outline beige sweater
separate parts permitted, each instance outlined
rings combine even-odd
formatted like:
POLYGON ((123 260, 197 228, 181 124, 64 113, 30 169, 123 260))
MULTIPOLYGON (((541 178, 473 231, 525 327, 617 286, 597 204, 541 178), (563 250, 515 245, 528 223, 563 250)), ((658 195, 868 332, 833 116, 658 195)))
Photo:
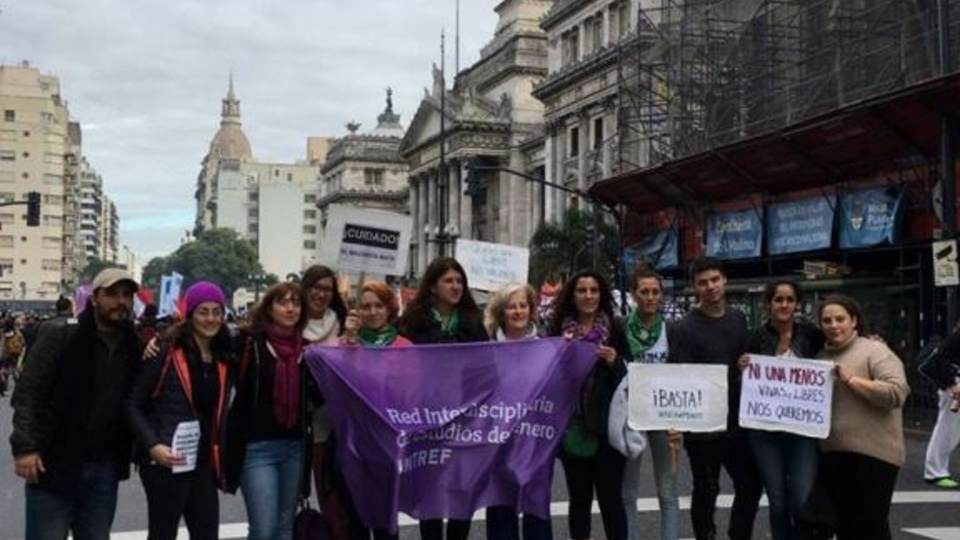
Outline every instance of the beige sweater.
POLYGON ((844 374, 874 381, 874 387, 866 397, 857 393, 839 379, 835 381, 832 409, 832 422, 829 437, 820 444, 824 452, 836 451, 858 453, 900 466, 905 462, 905 450, 902 421, 902 407, 910 391, 906 378, 902 361, 882 342, 856 336, 851 342, 835 348, 828 345, 820 354, 821 358, 831 360, 842 367, 844 374))

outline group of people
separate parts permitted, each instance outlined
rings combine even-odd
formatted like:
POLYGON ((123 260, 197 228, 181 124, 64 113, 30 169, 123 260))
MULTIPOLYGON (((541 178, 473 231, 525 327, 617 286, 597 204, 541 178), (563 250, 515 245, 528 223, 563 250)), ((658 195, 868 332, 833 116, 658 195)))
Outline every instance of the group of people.
MULTIPOLYGON (((314 344, 348 347, 408 347, 423 344, 519 340, 558 336, 595 343, 597 362, 557 450, 569 493, 569 529, 572 540, 591 539, 591 506, 595 494, 608 540, 637 540, 644 536, 636 507, 642 454, 628 458, 607 437, 611 400, 632 362, 724 364, 729 372, 729 413, 726 431, 703 435, 670 430, 646 433, 660 508, 660 539, 677 540, 680 526, 677 455, 685 448, 693 476, 691 521, 697 540, 718 538, 714 519, 721 467, 731 476, 736 494, 727 535, 734 540, 750 539, 761 494, 767 492, 774 540, 815 538, 802 515, 818 481, 836 509, 838 539, 890 539, 887 519, 896 475, 904 460, 901 408, 909 392, 902 363, 880 340, 866 338, 864 312, 853 298, 832 295, 819 305, 819 328, 797 320, 801 289, 789 280, 770 283, 765 298, 771 318, 760 328, 749 330, 744 314, 726 304, 726 273, 718 261, 704 258, 693 265, 691 277, 699 305, 679 322, 664 321, 662 280, 651 268, 638 267, 630 282, 637 308, 623 319, 614 313, 611 288, 602 274, 583 270, 566 281, 542 324, 537 319, 534 289, 526 284, 512 284, 492 293, 484 311, 472 297, 464 268, 454 258, 442 257, 430 263, 413 298, 401 314, 395 293, 385 282, 363 282, 355 303, 348 307, 330 267, 312 266, 298 281, 272 285, 236 333, 225 324, 226 298, 218 285, 203 280, 186 289, 184 319, 144 347, 133 327, 131 313, 137 283, 122 269, 106 269, 93 280, 93 294, 78 319, 42 326, 14 394, 14 429, 11 438, 16 474, 26 481, 26 540, 108 539, 116 504, 118 482, 128 476, 131 459, 137 466, 148 504, 148 539, 174 540, 182 518, 193 540, 218 538, 218 491, 241 492, 247 512, 250 539, 291 540, 298 503, 309 489, 310 470, 320 506, 336 540, 397 538, 390 531, 366 528, 341 474, 327 405, 302 365, 304 349, 314 344), (740 428, 737 418, 741 370, 750 363, 750 354, 831 360, 836 364, 832 428, 827 440, 740 428), (174 451, 176 432, 188 428, 200 434, 195 459, 174 451)), ((486 508, 486 535, 492 540, 553 540, 549 516, 520 515, 511 507, 486 508)), ((419 522, 423 540, 466 540, 471 521, 430 519, 419 522)))

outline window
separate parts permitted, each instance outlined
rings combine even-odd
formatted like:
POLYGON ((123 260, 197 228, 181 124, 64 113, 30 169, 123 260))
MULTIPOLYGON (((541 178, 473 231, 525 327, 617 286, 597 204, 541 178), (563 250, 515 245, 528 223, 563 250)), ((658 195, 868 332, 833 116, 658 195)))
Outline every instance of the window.
POLYGON ((279 177, 280 174, 280 170, 278 169, 274 169, 274 177, 279 177))
POLYGON ((579 29, 575 28, 561 36, 561 60, 564 65, 570 64, 578 60, 579 34, 579 29))
POLYGON ((5 122, 15 122, 16 120, 16 114, 15 110, 5 110, 4 113, 4 118, 5 122))
POLYGON ((257 217, 258 215, 258 208, 254 207, 252 207, 248 209, 248 217, 257 217))
POLYGON ((12 258, 5 258, 0 260, 0 275, 5 275, 13 271, 14 262, 12 258))
POLYGON ((317 199, 317 195, 315 194, 305 194, 304 197, 304 203, 310 204, 311 203, 315 203, 317 199))
POLYGON ((370 186, 383 186, 383 169, 367 168, 364 171, 364 181, 365 185, 370 186))
POLYGON ((59 248, 62 242, 60 236, 46 236, 42 238, 42 248, 59 248))
POLYGON ((14 214, 10 213, 2 213, 4 214, 0 214, 0 225, 6 224, 10 224, 14 223, 14 214))
POLYGON ((603 18, 602 14, 599 14, 593 18, 591 25, 592 29, 591 34, 593 45, 592 51, 596 51, 603 47, 603 18))
POLYGON ((23 158, 28 158, 30 157, 30 153, 28 152, 23 152, 22 155, 23 158))
POLYGON ((14 162, 16 159, 16 152, 9 150, 0 150, 0 161, 9 162, 14 162))
POLYGON ((2 235, 0 238, 0 248, 12 248, 14 245, 14 237, 11 235, 2 235))
POLYGON ((42 259, 42 270, 47 271, 61 271, 62 267, 61 261, 58 259, 42 259))
POLYGON ((247 228, 248 233, 253 234, 257 233, 258 229, 258 224, 254 223, 250 223, 252 224, 248 224, 248 230, 247 228))
POLYGON ((568 157, 574 157, 579 155, 579 127, 571 127, 568 133, 568 157))
POLYGON ((63 181, 62 175, 51 174, 47 173, 48 174, 44 174, 44 184, 49 185, 62 185, 63 181))
POLYGON ((23 137, 29 137, 30 135, 30 131, 23 131, 22 133, 23 137))
POLYGON ((316 219, 317 215, 317 214, 316 210, 310 209, 306 210, 305 209, 303 215, 305 219, 314 220, 316 219))
POLYGON ((615 17, 616 21, 616 34, 618 38, 626 35, 631 31, 630 8, 629 2, 624 1, 615 6, 616 13, 615 17))
POLYGON ((315 234, 317 233, 317 229, 316 225, 304 225, 303 228, 303 233, 306 234, 315 234))
POLYGON ((287 175, 287 181, 292 181, 293 179, 293 174, 288 172, 287 175))
POLYGON ((594 119, 593 124, 593 143, 592 147, 594 150, 598 150, 602 147, 604 140, 604 126, 603 117, 601 116, 594 119))
POLYGON ((314 240, 304 240, 303 244, 303 248, 306 249, 316 249, 316 241, 314 240))
POLYGON ((256 202, 258 198, 258 192, 252 191, 248 193, 248 200, 252 202, 256 202))

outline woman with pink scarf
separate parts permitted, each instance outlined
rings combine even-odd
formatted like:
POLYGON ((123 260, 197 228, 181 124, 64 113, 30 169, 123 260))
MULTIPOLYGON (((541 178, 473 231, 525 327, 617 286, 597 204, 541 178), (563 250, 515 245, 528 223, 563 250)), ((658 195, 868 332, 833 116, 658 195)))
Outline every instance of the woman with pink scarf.
POLYGON ((304 341, 303 330, 307 316, 303 291, 296 283, 283 282, 270 287, 259 305, 254 309, 249 326, 243 329, 244 342, 238 369, 239 384, 235 404, 231 413, 229 454, 234 476, 239 478, 249 523, 248 540, 291 540, 304 463, 303 444, 305 434, 303 418, 304 412, 300 363, 304 341))

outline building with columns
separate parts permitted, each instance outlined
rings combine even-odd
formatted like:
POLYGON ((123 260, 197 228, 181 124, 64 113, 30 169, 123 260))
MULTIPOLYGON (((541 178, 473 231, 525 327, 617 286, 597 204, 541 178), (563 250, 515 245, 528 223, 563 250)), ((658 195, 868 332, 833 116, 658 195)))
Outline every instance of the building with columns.
MULTIPOLYGON (((533 95, 544 103, 546 172, 547 179, 571 189, 585 191, 597 181, 611 176, 620 170, 618 140, 618 108, 620 101, 619 47, 636 38, 636 20, 640 0, 593 0, 585 1, 559 0, 540 22, 547 37, 548 75, 534 88, 533 95)), ((560 210, 582 204, 575 195, 551 190, 552 207, 560 210)))
POLYGON ((231 228, 255 247, 264 270, 282 279, 292 273, 297 273, 318 260, 319 226, 317 203, 320 175, 318 162, 323 162, 323 145, 316 141, 308 144, 309 160, 298 163, 263 163, 254 159, 250 143, 242 129, 240 117, 240 101, 236 98, 232 77, 227 94, 222 103, 220 128, 215 135, 203 160, 195 194, 197 206, 195 234, 215 228, 231 228))
POLYGON ((320 212, 321 224, 325 226, 329 205, 336 204, 378 209, 409 214, 408 164, 400 155, 399 149, 404 130, 400 122, 400 115, 393 111, 392 91, 388 88, 385 109, 377 118, 377 126, 367 133, 358 134, 360 125, 353 122, 347 124, 348 135, 333 141, 320 171, 322 176, 317 206, 320 212))
POLYGON ((414 240, 411 251, 411 275, 419 275, 434 256, 453 254, 452 243, 459 237, 499 243, 525 246, 547 212, 545 190, 542 185, 530 182, 505 170, 485 170, 480 173, 478 191, 474 196, 465 195, 465 165, 469 162, 516 171, 543 178, 542 127, 543 105, 530 94, 547 73, 546 35, 538 22, 552 2, 537 0, 505 0, 495 7, 499 18, 493 38, 482 50, 480 60, 455 75, 452 90, 446 87, 443 71, 434 67, 432 88, 427 91, 400 145, 400 153, 410 166, 410 204, 414 227, 414 240))

